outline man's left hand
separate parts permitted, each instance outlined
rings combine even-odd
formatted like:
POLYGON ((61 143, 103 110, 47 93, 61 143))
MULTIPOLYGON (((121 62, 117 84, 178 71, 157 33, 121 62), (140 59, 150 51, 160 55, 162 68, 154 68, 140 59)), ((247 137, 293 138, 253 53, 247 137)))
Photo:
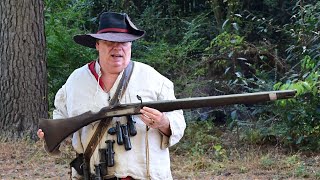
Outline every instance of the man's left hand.
POLYGON ((158 129, 163 133, 168 136, 172 135, 171 134, 170 126, 170 122, 168 118, 165 114, 161 112, 156 109, 151 108, 147 107, 143 107, 140 111, 141 112, 141 116, 140 117, 145 124, 150 127, 156 129, 158 129))

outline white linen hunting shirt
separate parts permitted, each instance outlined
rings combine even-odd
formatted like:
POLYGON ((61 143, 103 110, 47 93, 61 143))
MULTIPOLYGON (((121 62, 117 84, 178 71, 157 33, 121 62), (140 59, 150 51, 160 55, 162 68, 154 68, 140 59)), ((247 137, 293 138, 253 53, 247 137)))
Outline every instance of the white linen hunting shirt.
MULTIPOLYGON (((94 173, 94 165, 99 164, 100 157, 98 149, 106 148, 105 140, 115 140, 114 147, 115 155, 114 153, 115 166, 108 168, 108 174, 112 174, 120 178, 130 176, 136 179, 147 179, 147 163, 146 150, 149 149, 149 167, 151 179, 159 180, 172 179, 170 167, 169 147, 175 144, 182 138, 186 125, 182 110, 178 110, 170 112, 165 112, 170 122, 170 127, 173 134, 169 137, 163 135, 156 129, 151 128, 148 132, 148 141, 149 147, 146 148, 146 126, 138 115, 133 116, 133 120, 137 122, 135 124, 137 131, 137 135, 130 137, 132 149, 128 151, 124 150, 124 145, 118 145, 116 139, 116 135, 111 135, 106 132, 103 138, 100 142, 91 158, 90 165, 91 173, 94 173)), ((93 74, 92 74, 89 69, 87 64, 72 73, 66 82, 57 93, 55 99, 55 109, 53 113, 53 119, 72 117, 89 111, 97 112, 102 108, 109 105, 109 95, 113 96, 122 75, 121 73, 109 93, 105 92, 99 85, 93 74)), ((138 103, 137 94, 141 97, 143 102, 162 100, 170 100, 175 99, 173 83, 150 66, 139 62, 134 62, 134 68, 126 91, 119 103, 138 103)), ((98 121, 85 127, 73 134, 72 145, 77 153, 83 153, 97 127, 98 121)), ((116 120, 125 125, 127 121, 125 117, 114 118, 108 128, 115 127, 116 120)), ((101 74, 99 63, 95 63, 95 70, 97 74, 101 74)), ((73 170, 73 176, 76 172, 73 170)))

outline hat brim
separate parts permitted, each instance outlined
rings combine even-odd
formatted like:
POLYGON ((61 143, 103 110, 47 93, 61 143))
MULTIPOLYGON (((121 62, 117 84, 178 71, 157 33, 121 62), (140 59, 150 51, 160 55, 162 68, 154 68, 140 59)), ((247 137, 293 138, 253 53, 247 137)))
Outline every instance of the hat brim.
POLYGON ((94 34, 76 35, 73 38, 75 42, 83 46, 89 47, 91 48, 95 48, 96 42, 98 40, 105 40, 115 42, 130 42, 139 39, 144 36, 145 32, 143 31, 139 31, 139 32, 135 34, 123 33, 111 33, 113 32, 106 33, 94 34))

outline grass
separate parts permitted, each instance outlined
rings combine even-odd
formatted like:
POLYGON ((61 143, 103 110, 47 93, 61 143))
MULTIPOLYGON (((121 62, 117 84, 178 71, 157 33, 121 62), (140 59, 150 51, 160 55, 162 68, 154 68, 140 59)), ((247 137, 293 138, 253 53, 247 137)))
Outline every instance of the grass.
POLYGON ((267 145, 245 144, 239 141, 235 134, 226 130, 221 131, 221 129, 214 127, 213 124, 206 122, 188 123, 188 127, 183 138, 178 145, 171 148, 172 165, 173 173, 176 179, 264 179, 320 179, 319 173, 320 171, 320 154, 316 153, 310 153, 291 152, 281 147, 272 145, 267 145))
MULTIPOLYGON (((170 148, 172 161, 171 168, 174 179, 188 179, 192 180, 203 179, 283 179, 320 179, 320 155, 316 153, 310 153, 306 154, 297 152, 289 152, 281 147, 264 145, 254 145, 240 144, 234 134, 226 131, 221 131, 207 123, 199 124, 188 123, 188 127, 180 143, 170 148)), ((26 140, 22 140, 17 142, 0 142, 0 179, 69 179, 69 163, 75 154, 72 150, 70 143, 63 146, 61 155, 56 157, 48 155, 43 149, 41 141, 35 142, 26 140)))
POLYGON ((172 154, 172 165, 173 173, 177 179, 197 179, 201 178, 210 179, 214 178, 231 179, 320 179, 319 175, 320 167, 319 155, 308 156, 301 154, 287 154, 280 150, 272 147, 267 147, 263 150, 259 147, 251 147, 249 150, 244 148, 227 150, 228 154, 223 160, 217 159, 207 154, 201 156, 189 154, 184 155, 172 154))

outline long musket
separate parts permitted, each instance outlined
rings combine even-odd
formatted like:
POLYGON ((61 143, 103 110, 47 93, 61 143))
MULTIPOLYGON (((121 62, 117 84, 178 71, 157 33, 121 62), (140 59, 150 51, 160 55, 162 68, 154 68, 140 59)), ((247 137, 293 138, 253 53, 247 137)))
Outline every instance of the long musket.
POLYGON ((129 115, 133 115, 140 114, 140 109, 145 106, 159 110, 161 112, 166 112, 181 109, 189 109, 207 107, 215 107, 234 104, 252 104, 261 102, 272 101, 280 99, 284 99, 291 98, 295 96, 296 92, 295 90, 282 90, 280 91, 272 91, 252 93, 226 95, 202 97, 198 97, 179 99, 174 100, 156 101, 136 103, 124 104, 119 104, 115 106, 111 107, 110 106, 102 108, 99 112, 95 113, 89 111, 80 115, 74 117, 63 119, 40 119, 39 124, 39 128, 42 129, 45 134, 45 141, 49 151, 50 152, 54 151, 64 139, 78 130, 87 125, 96 121, 110 117, 117 117, 129 115))

